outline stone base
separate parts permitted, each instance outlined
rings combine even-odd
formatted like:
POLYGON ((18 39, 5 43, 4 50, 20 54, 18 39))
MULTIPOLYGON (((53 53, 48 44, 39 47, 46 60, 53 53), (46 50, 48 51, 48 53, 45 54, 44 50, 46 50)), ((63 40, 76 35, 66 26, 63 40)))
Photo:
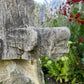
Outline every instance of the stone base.
POLYGON ((37 60, 26 61, 28 60, 8 60, 6 61, 5 59, 4 61, 0 61, 0 84, 44 84, 44 78, 43 74, 41 70, 40 60, 36 61, 37 60))

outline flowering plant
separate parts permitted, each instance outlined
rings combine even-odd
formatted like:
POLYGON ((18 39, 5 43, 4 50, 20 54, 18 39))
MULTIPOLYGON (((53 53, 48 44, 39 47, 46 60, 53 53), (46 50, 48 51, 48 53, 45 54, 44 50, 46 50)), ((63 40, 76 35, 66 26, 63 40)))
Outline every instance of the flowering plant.
POLYGON ((84 0, 67 0, 67 1, 63 8, 62 9, 62 13, 63 17, 67 16, 68 18, 68 27, 70 28, 71 32, 71 40, 74 41, 79 41, 79 40, 81 37, 84 38, 84 0), (64 8, 65 8, 65 9, 64 10, 64 8))
MULTIPOLYGON (((68 82, 67 83, 71 82, 71 84, 75 84, 79 82, 84 82, 84 0, 67 0, 67 2, 62 4, 62 5, 58 7, 60 8, 53 7, 55 8, 50 8, 50 11, 48 6, 46 11, 45 10, 44 14, 41 11, 43 11, 42 8, 40 12, 42 13, 41 16, 42 16, 40 19, 39 17, 37 21, 39 26, 40 22, 41 24, 40 26, 44 27, 45 26, 49 27, 66 26, 69 28, 70 28, 71 33, 71 37, 69 43, 69 50, 70 50, 69 54, 62 59, 57 62, 52 62, 51 64, 50 59, 46 61, 47 60, 42 59, 43 63, 43 69, 45 66, 48 71, 47 73, 52 77, 56 78, 56 80, 62 82, 60 83, 64 82, 68 82), (44 17, 46 18, 44 18, 42 19, 43 16, 44 17), (48 62, 48 63, 45 62, 49 61, 48 62)), ((39 11, 36 11, 36 14, 38 18, 39 16, 39 11), (38 16, 37 14, 38 12, 38 16)), ((46 9, 46 8, 44 5, 43 7, 42 5, 43 9, 45 7, 45 8, 46 9)), ((39 9, 38 6, 37 8, 39 9)), ((44 70, 46 71, 45 68, 44 70)))

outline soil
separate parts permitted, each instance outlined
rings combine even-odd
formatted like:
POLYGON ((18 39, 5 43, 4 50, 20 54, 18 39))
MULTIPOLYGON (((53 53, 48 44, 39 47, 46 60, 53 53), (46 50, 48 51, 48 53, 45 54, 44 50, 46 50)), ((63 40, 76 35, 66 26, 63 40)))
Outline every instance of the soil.
POLYGON ((68 84, 70 83, 65 83, 55 82, 57 81, 53 78, 46 78, 45 81, 46 81, 45 84, 68 84))

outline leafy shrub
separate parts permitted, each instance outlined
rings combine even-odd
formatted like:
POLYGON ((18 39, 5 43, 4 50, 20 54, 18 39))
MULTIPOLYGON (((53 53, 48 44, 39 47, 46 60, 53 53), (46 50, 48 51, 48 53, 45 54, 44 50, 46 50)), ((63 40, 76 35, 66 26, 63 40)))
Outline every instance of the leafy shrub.
POLYGON ((62 57, 62 59, 58 61, 54 61, 50 59, 47 57, 41 57, 42 65, 43 65, 42 68, 44 72, 46 78, 47 77, 53 77, 53 78, 57 80, 55 81, 60 81, 60 83, 64 83, 62 82, 66 83, 67 82, 73 84, 80 82, 84 82, 84 75, 83 66, 80 66, 80 62, 81 63, 78 56, 77 56, 76 49, 78 49, 74 46, 74 42, 73 44, 70 40, 69 43, 70 50, 67 56, 62 57), (76 55, 77 57, 75 57, 76 55))

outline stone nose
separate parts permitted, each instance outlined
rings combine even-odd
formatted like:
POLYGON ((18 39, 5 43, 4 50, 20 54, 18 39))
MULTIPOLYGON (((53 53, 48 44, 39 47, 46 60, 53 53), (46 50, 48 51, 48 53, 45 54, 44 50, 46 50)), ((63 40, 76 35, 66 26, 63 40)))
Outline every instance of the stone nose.
POLYGON ((70 37, 70 30, 68 28, 64 27, 58 27, 54 28, 41 28, 37 29, 39 28, 35 29, 36 30, 38 34, 38 38, 37 45, 38 43, 37 48, 37 55, 40 56, 47 56, 51 58, 52 59, 56 60, 61 59, 61 57, 68 53, 69 51, 68 45, 68 41, 70 37))

